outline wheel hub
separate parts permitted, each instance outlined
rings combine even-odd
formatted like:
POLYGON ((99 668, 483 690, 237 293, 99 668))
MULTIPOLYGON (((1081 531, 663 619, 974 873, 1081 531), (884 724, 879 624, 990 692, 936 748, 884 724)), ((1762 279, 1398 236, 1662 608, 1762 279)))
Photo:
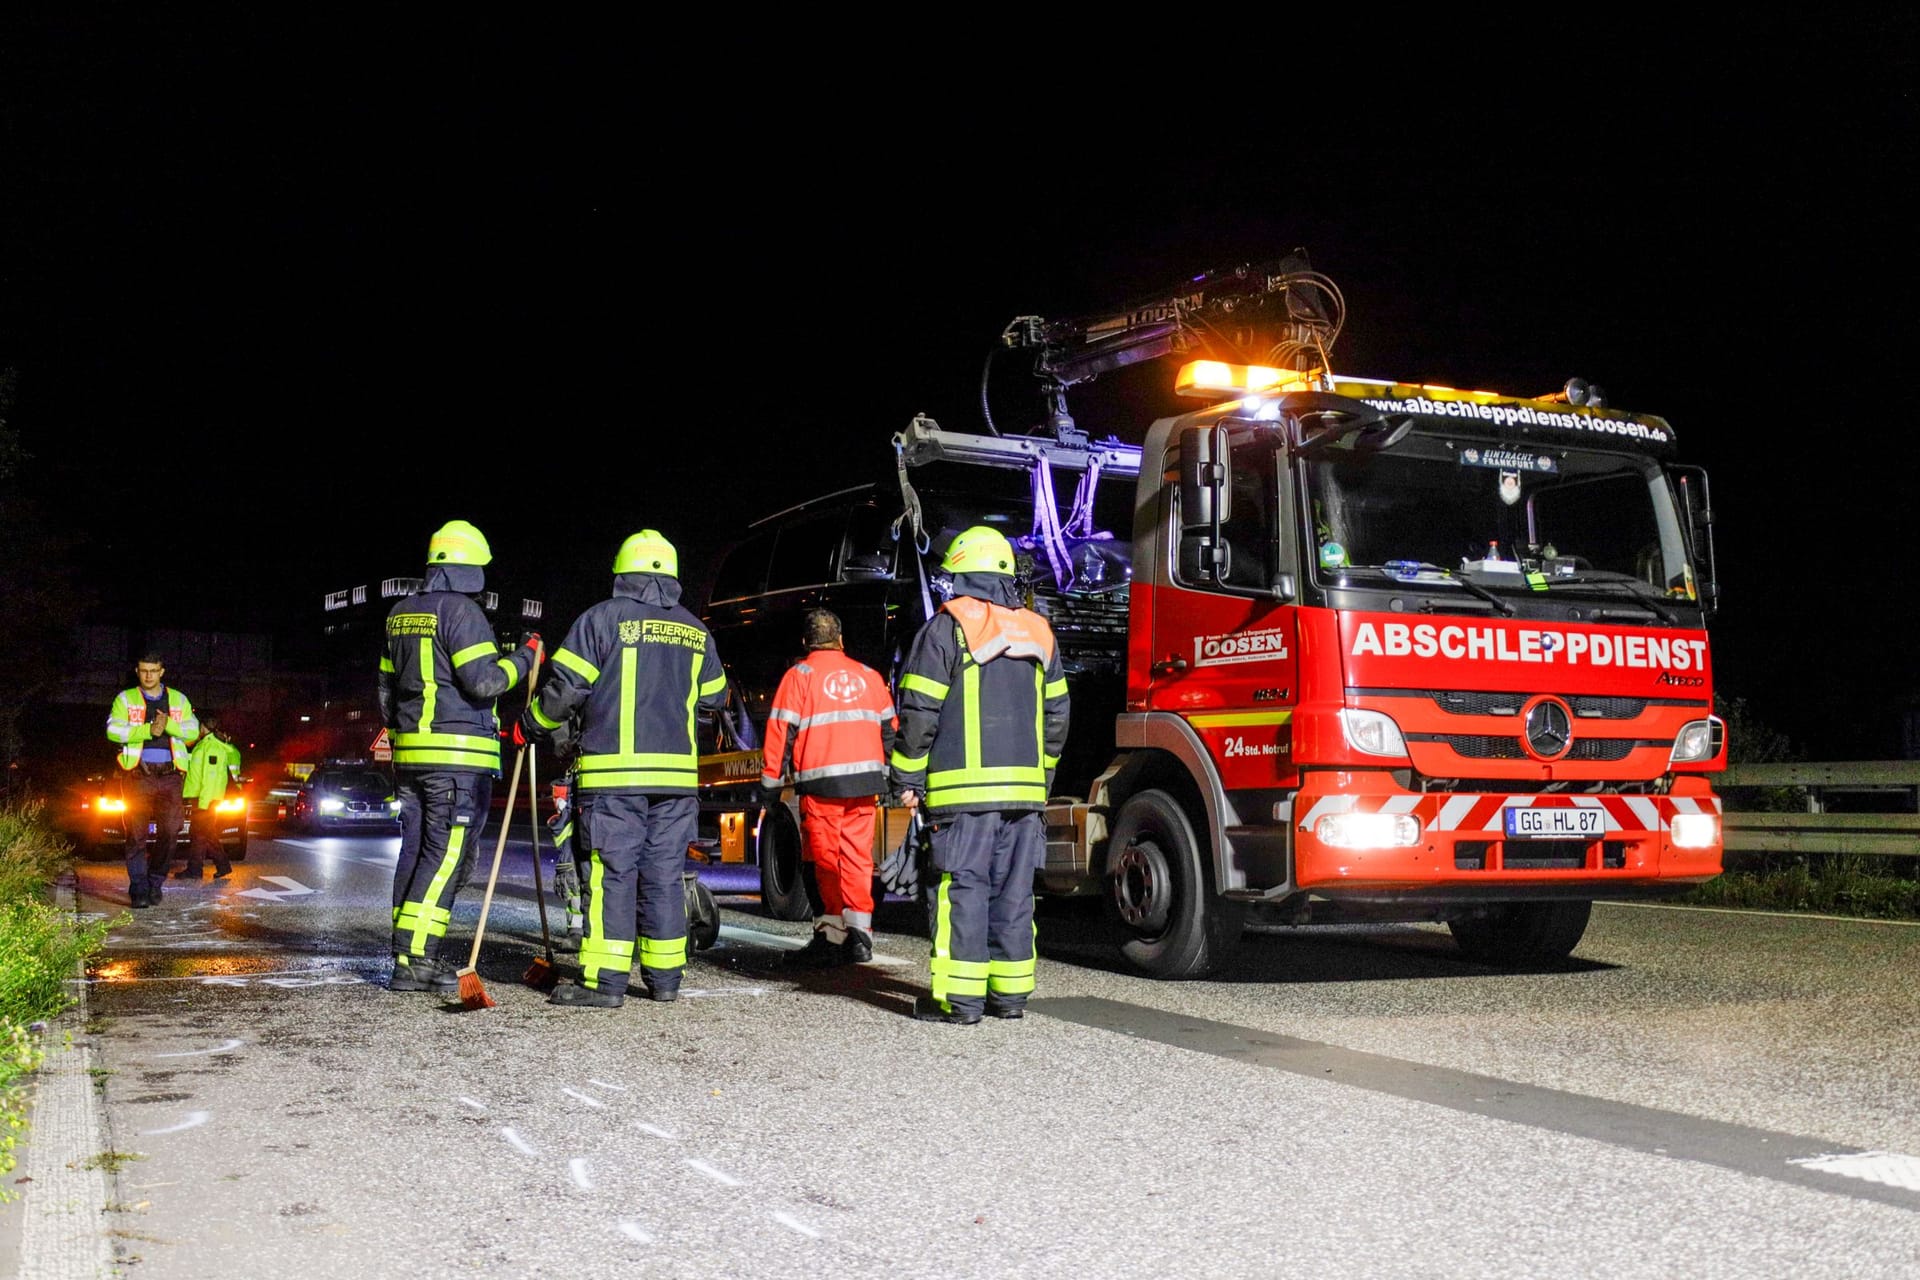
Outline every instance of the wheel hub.
POLYGON ((1151 841, 1136 841, 1127 845, 1114 860, 1108 875, 1110 896, 1121 919, 1131 928, 1144 934, 1153 935, 1163 930, 1168 920, 1170 893, 1170 879, 1168 866, 1159 846, 1151 841))

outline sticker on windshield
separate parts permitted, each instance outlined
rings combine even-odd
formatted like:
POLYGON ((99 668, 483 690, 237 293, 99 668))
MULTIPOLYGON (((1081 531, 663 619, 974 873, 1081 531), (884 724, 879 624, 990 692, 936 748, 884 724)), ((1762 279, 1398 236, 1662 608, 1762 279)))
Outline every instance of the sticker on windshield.
POLYGON ((1461 465, 1512 471, 1545 472, 1557 472, 1557 461, 1549 454, 1504 449, 1471 447, 1462 449, 1459 456, 1461 465))

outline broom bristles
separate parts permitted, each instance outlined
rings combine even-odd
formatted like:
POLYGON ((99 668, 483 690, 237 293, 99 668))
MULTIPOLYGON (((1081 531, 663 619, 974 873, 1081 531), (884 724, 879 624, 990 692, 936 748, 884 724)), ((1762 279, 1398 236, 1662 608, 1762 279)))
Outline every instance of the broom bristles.
POLYGON ((489 996, 475 971, 468 969, 460 972, 458 991, 460 1002, 465 1009, 471 1010, 494 1007, 496 1002, 489 996))
POLYGON ((556 987, 559 979, 558 971, 544 957, 536 957, 523 976, 523 983, 537 990, 550 991, 556 987))

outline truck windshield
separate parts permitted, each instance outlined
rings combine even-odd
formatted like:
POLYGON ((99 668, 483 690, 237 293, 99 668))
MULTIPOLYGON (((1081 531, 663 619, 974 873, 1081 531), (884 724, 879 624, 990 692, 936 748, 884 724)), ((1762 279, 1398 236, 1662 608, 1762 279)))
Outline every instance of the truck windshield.
POLYGON ((1646 584, 1650 595, 1684 601, 1697 598, 1680 521, 1667 478, 1655 461, 1631 455, 1533 445, 1519 448, 1473 440, 1415 435, 1388 451, 1333 447, 1303 459, 1314 562, 1323 579, 1345 567, 1376 566, 1397 574, 1465 574, 1486 588, 1538 589, 1525 575, 1542 574, 1550 588, 1620 590, 1620 582, 1646 584))

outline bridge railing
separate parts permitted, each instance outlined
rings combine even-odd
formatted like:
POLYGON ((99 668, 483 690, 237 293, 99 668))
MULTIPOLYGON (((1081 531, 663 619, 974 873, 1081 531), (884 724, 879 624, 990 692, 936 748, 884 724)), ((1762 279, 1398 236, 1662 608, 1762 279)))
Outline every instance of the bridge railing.
POLYGON ((1725 803, 1723 818, 1724 845, 1728 852, 1850 853, 1920 857, 1920 760, 1748 764, 1732 765, 1712 778, 1725 803), (1741 810, 1742 790, 1754 788, 1800 788, 1807 806, 1803 812, 1761 812, 1741 810))

